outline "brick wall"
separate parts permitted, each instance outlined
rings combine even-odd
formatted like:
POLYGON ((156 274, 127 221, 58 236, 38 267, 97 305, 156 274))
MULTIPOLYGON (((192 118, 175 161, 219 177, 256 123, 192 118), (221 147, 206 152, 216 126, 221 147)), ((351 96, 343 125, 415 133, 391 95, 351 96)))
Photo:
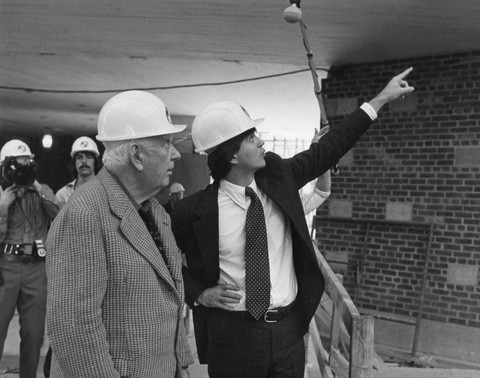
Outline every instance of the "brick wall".
POLYGON ((396 101, 382 109, 379 118, 353 149, 340 162, 340 176, 333 178, 331 199, 317 212, 322 218, 343 217, 351 221, 323 219, 317 223, 317 236, 320 248, 327 258, 339 262, 333 265, 344 273, 345 286, 360 308, 398 313, 402 315, 417 316, 425 258, 429 239, 428 224, 433 223, 430 264, 428 268, 424 304, 425 318, 480 328, 480 51, 363 64, 335 69, 323 83, 329 117, 334 124, 363 102, 372 98, 386 84, 390 77, 409 66, 415 67, 407 81, 416 88, 414 94, 396 101), (368 219, 378 221, 369 225, 369 237, 365 239, 368 219), (383 220, 393 221, 384 225, 383 220))

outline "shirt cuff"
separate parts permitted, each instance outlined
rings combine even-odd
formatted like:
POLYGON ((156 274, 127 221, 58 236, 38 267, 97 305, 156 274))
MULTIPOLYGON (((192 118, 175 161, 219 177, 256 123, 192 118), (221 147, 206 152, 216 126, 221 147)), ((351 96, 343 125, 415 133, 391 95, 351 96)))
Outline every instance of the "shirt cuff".
POLYGON ((331 193, 331 191, 323 191, 317 188, 314 189, 315 193, 316 193, 323 198, 325 198, 325 199, 329 197, 331 193))
POLYGON ((367 115, 371 118, 372 121, 375 121, 378 116, 378 115, 374 108, 367 102, 365 102, 359 107, 364 111, 365 111, 367 115))

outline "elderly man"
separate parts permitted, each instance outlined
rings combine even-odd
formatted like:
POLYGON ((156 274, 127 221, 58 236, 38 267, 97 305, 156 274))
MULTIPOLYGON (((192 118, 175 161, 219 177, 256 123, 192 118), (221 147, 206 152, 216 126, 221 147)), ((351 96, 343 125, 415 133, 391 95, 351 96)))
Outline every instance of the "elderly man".
POLYGON ((29 146, 22 141, 14 139, 4 145, 0 153, 0 163, 1 167, 0 188, 0 358, 1 356, 9 325, 16 309, 18 310, 20 326, 20 378, 35 378, 44 334, 47 289, 47 281, 45 269, 45 250, 44 243, 46 239, 49 225, 59 211, 58 204, 53 192, 47 185, 41 184, 35 179, 34 161, 29 146))
POLYGON ((85 183, 92 179, 98 172, 101 168, 100 155, 97 145, 92 139, 86 136, 81 136, 75 140, 72 146, 70 155, 72 160, 69 164, 69 169, 73 177, 75 179, 57 191, 56 196, 59 201, 60 207, 63 207, 75 190, 85 183))
POLYGON ((160 99, 150 93, 139 91, 127 91, 114 96, 104 106, 99 114, 97 139, 103 142, 106 148, 103 157, 104 167, 95 178, 75 192, 53 223, 47 242, 49 257, 47 261, 48 289, 47 314, 47 328, 53 351, 51 377, 171 377, 188 375, 188 366, 192 360, 182 319, 184 300, 181 270, 182 260, 171 231, 169 217, 153 196, 168 185, 175 161, 181 156, 172 143, 172 134, 182 131, 186 126, 172 125, 167 107, 160 99))
POLYGON ((325 172, 348 151, 368 128, 382 106, 413 90, 404 79, 412 69, 409 69, 392 79, 378 96, 363 105, 308 149, 289 159, 282 159, 277 155, 265 152, 262 141, 255 133, 255 129, 263 120, 252 120, 244 108, 235 103, 224 101, 207 106, 195 118, 192 128, 192 136, 197 152, 208 152, 208 165, 214 182, 205 189, 187 197, 176 204, 172 217, 175 236, 182 251, 186 256, 184 275, 187 303, 193 308, 194 324, 198 353, 201 362, 208 362, 209 377, 303 377, 305 356, 303 336, 318 305, 324 288, 324 280, 320 271, 309 235, 298 190, 307 183, 325 172))

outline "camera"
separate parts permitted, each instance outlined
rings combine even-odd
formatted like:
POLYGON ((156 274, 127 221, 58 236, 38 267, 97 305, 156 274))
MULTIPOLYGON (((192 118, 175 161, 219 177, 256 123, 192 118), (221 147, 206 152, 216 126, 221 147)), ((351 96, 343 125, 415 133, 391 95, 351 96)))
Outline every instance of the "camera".
POLYGON ((22 164, 18 163, 16 157, 10 156, 5 158, 1 168, 2 174, 3 179, 7 181, 8 184, 15 184, 18 186, 30 186, 34 183, 35 179, 35 164, 33 159, 30 159, 27 164, 22 164))

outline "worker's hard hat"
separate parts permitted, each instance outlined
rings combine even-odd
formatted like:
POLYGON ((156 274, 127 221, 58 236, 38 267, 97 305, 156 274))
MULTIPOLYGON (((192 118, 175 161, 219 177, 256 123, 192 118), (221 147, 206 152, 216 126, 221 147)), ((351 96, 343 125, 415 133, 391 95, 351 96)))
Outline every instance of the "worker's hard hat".
POLYGON ((81 152, 90 152, 96 155, 97 159, 100 156, 98 148, 96 144, 91 138, 84 136, 77 138, 72 145, 71 154, 72 159, 76 153, 81 152))
POLYGON ((169 189, 169 193, 171 194, 173 193, 184 192, 185 190, 182 184, 178 183, 172 183, 169 189))
POLYGON ((6 157, 15 156, 13 157, 26 156, 33 158, 34 156, 31 152, 27 144, 20 140, 15 139, 6 143, 2 148, 0 152, 0 164, 4 161, 6 157))
POLYGON ((240 105, 234 102, 228 101, 221 101, 209 105, 201 110, 195 118, 192 125, 192 137, 195 148, 195 152, 204 152, 221 144, 239 135, 248 130, 256 127, 263 122, 264 118, 253 120, 244 108, 240 105))
POLYGON ((118 141, 143 138, 176 133, 185 129, 186 125, 173 125, 167 108, 163 102, 156 96, 148 92, 140 91, 127 91, 116 95, 106 102, 100 112, 97 125, 98 129, 98 134, 95 138, 100 141, 118 141))

